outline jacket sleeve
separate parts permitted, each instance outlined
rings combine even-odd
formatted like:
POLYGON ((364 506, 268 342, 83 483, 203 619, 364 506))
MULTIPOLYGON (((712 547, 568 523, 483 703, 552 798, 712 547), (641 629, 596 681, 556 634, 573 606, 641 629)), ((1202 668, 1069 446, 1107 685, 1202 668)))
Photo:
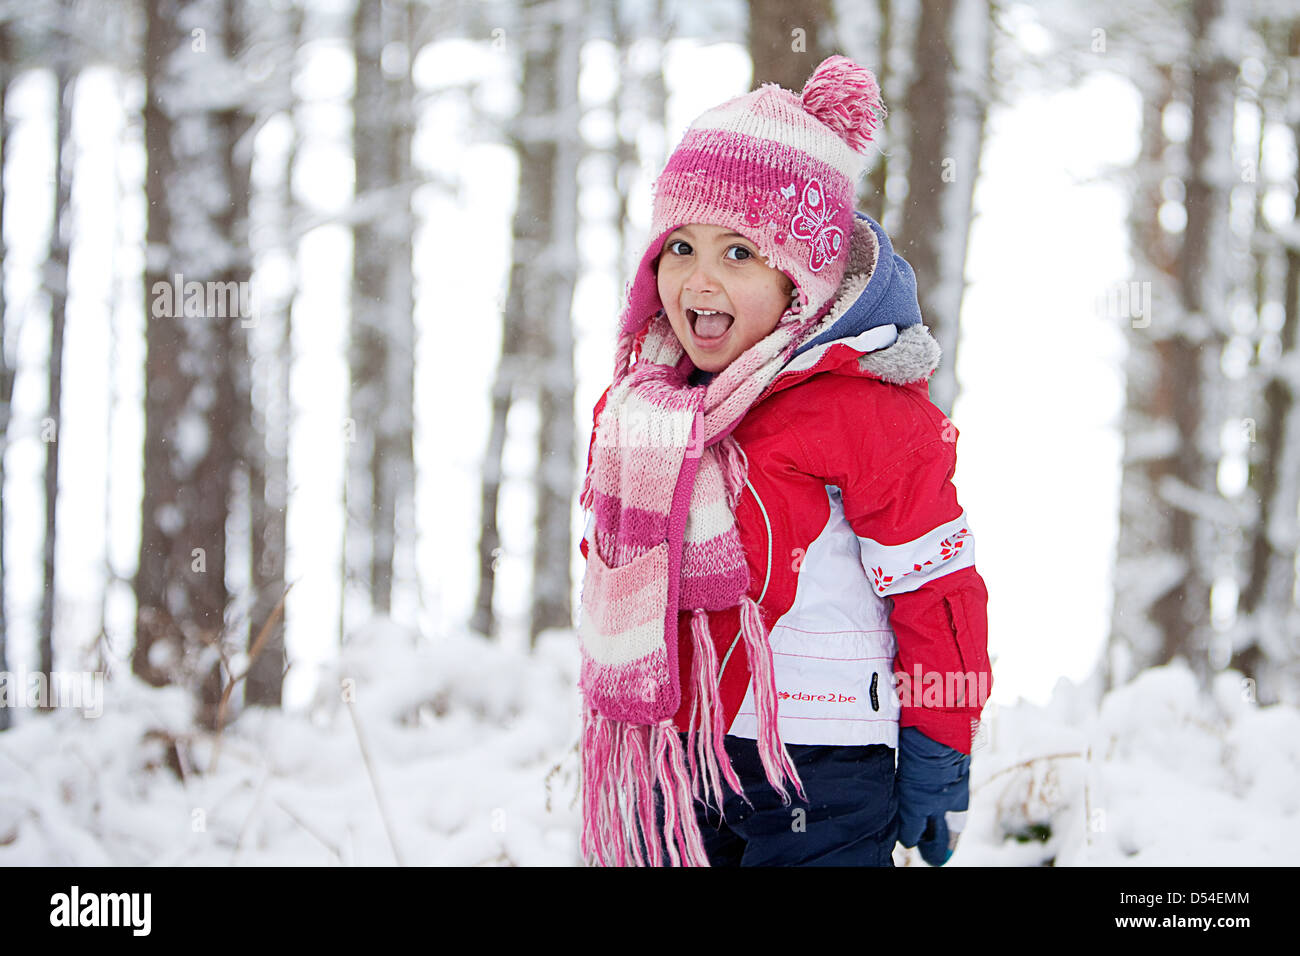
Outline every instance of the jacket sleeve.
MULTIPOLYGON (((938 410, 903 401, 891 409, 907 422, 901 430, 908 440, 882 450, 881 431, 863 438, 862 429, 828 465, 829 479, 839 484, 847 520, 858 537, 862 562, 868 581, 879 597, 891 599, 890 622, 898 641, 894 666, 901 707, 900 727, 914 726, 931 738, 968 755, 982 707, 992 689, 992 674, 987 652, 987 590, 974 562, 974 537, 953 485, 956 430, 950 423, 937 428, 938 410)), ((886 427, 882 434, 898 434, 886 427)))

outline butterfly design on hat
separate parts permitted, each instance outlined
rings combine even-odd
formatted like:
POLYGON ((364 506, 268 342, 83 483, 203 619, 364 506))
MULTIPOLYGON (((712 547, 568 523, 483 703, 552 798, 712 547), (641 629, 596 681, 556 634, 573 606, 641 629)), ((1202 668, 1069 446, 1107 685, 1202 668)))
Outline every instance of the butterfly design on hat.
POLYGON ((808 181, 804 187, 797 210, 791 222, 790 233, 797 238, 809 241, 811 245, 809 267, 812 272, 819 272, 825 265, 838 257, 844 246, 844 234, 841 228, 831 223, 838 209, 827 209, 824 190, 820 182, 814 177, 808 181))

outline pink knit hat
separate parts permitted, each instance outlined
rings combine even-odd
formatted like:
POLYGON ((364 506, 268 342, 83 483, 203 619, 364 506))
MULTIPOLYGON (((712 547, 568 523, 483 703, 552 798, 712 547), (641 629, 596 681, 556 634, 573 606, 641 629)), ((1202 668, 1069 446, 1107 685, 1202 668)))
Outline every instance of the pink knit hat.
POLYGON ((693 121, 655 183, 651 239, 628 290, 626 307, 620 322, 620 357, 627 355, 632 340, 662 307, 657 288, 655 263, 667 234, 684 224, 703 223, 733 230, 754 242, 765 262, 793 279, 798 295, 788 315, 807 322, 820 317, 830 306, 846 269, 854 211, 856 182, 865 167, 865 149, 886 113, 873 72, 842 56, 830 56, 818 66, 799 95, 771 83, 715 107, 693 121))

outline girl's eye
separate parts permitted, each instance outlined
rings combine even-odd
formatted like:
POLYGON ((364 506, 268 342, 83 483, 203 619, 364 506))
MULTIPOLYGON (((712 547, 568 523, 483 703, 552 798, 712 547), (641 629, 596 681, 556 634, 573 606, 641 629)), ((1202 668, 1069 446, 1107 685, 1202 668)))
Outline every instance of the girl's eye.
MULTIPOLYGON (((753 258, 753 252, 746 246, 737 244, 727 248, 724 256, 735 261, 743 261, 753 258)), ((689 243, 684 240, 676 239, 666 243, 665 250, 674 255, 681 256, 693 254, 693 250, 689 243)))

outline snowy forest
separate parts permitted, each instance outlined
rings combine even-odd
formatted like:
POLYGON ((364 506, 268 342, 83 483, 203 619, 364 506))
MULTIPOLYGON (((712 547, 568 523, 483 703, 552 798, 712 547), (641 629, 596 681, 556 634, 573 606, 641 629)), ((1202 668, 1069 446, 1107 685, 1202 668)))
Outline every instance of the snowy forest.
MULTIPOLYGON (((703 110, 770 81, 796 91, 824 57, 842 53, 874 71, 889 113, 857 198, 915 271, 922 317, 944 351, 930 397, 962 430, 956 486, 977 530, 996 684, 972 749, 970 821, 949 866, 1282 865, 1300 850, 1300 13, 1288 0, 1040 0, 0 0, 0 866, 305 865, 579 866, 579 648, 573 627, 583 571, 581 489, 594 405, 609 381, 619 307, 651 218, 651 185, 688 123, 703 110)), ((926 865, 900 845, 897 865, 926 865)))

